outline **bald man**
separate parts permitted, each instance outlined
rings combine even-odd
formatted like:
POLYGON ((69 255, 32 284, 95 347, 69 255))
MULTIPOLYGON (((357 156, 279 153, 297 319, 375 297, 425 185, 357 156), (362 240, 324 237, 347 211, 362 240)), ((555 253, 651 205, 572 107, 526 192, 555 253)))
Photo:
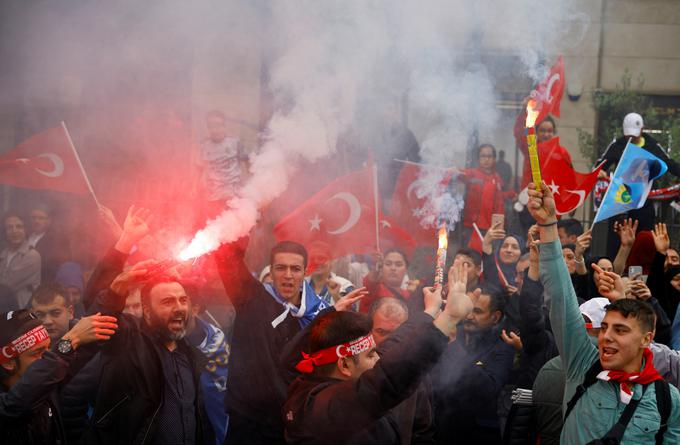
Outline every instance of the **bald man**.
POLYGON ((409 315, 407 306, 403 301, 395 298, 388 297, 384 297, 375 301, 372 305, 369 314, 373 321, 372 334, 377 345, 380 345, 387 337, 407 320, 409 315))

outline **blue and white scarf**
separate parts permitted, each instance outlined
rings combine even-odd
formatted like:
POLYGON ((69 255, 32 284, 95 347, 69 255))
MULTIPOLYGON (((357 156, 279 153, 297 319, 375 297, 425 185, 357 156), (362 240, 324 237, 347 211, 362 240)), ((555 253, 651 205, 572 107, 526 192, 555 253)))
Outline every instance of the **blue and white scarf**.
POLYGON ((281 297, 271 283, 263 286, 273 298, 285 308, 284 312, 274 319, 271 323, 274 329, 290 314, 294 317, 298 318, 301 328, 306 327, 318 314, 322 310, 329 306, 314 292, 314 290, 307 281, 303 280, 301 302, 299 308, 281 297))

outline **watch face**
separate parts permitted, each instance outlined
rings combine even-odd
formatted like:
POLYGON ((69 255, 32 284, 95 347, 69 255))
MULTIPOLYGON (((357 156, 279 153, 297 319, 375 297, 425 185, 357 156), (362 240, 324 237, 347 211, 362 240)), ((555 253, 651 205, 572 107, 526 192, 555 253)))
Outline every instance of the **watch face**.
POLYGON ((65 354, 71 352, 72 348, 72 345, 70 340, 63 340, 63 339, 58 342, 58 344, 57 348, 60 353, 65 354))

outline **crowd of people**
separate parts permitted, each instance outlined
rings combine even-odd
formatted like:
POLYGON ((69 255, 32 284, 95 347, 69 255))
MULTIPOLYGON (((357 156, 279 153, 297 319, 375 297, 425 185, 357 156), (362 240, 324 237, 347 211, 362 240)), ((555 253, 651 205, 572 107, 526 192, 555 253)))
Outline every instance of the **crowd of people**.
MULTIPOLYGON (((121 227, 104 207, 101 215, 116 240, 92 270, 84 271, 53 222, 51 208, 36 204, 27 218, 11 212, 4 216, 5 243, 0 258, 0 444, 112 443, 149 444, 584 444, 589 443, 680 444, 680 257, 663 222, 645 226, 633 217, 619 218, 611 224, 618 241, 615 256, 591 255, 592 232, 575 219, 558 219, 550 187, 525 180, 529 195, 524 230, 511 230, 503 214, 515 190, 496 166, 496 147, 484 143, 478 149, 479 166, 465 170, 460 178, 467 187, 469 197, 460 226, 468 240, 477 229, 483 236, 480 250, 464 246, 453 253, 444 285, 411 273, 414 259, 399 247, 346 259, 344 267, 330 251, 320 253, 293 241, 281 241, 271 249, 265 269, 253 271, 246 264, 249 236, 224 245, 198 263, 155 259, 143 249, 152 231, 151 211, 131 206, 121 227)), ((210 137, 200 157, 204 161, 224 157, 219 168, 204 174, 218 201, 220 189, 237 187, 240 165, 239 143, 222 132, 223 114, 209 114, 210 137)), ((552 138, 556 129, 552 119, 538 123, 538 138, 552 138)))

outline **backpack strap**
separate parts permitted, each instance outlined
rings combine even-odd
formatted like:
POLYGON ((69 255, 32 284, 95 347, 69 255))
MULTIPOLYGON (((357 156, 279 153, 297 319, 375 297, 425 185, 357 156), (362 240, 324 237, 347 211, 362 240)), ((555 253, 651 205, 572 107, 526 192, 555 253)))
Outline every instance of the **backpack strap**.
POLYGON ((642 394, 640 398, 631 400, 624 410, 620 418, 605 435, 601 439, 590 442, 586 445, 595 444, 617 445, 620 444, 626 429, 646 391, 649 385, 645 385, 642 390, 642 394))
POLYGON ((597 376, 603 369, 598 358, 589 369, 586 373, 582 384, 578 386, 574 395, 571 400, 567 404, 567 408, 564 416, 563 421, 565 421, 575 406, 578 401, 583 395, 588 388, 597 382, 597 376))
POLYGON ((668 420, 670 416, 672 407, 672 399, 671 399, 669 383, 664 380, 658 380, 654 381, 655 387, 657 407, 660 417, 660 428, 655 436, 656 445, 662 445, 665 433, 668 427, 668 420))

